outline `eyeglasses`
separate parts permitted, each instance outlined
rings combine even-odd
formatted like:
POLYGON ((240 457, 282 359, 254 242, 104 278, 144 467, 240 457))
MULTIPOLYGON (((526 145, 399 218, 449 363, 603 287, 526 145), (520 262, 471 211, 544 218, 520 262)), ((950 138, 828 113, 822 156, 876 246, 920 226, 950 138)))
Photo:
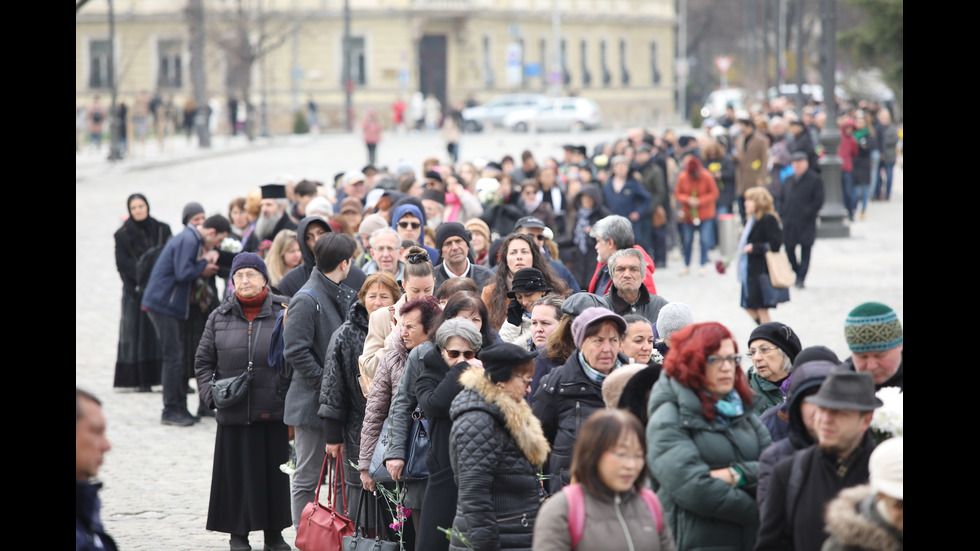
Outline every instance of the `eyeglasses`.
POLYGON ((631 453, 624 451, 609 451, 609 453, 621 461, 629 460, 640 461, 645 461, 645 455, 642 453, 631 453))
POLYGON ((742 360, 742 356, 738 354, 734 354, 729 356, 712 355, 707 357, 707 363, 716 368, 721 367, 724 362, 729 362, 736 366, 740 365, 742 360))
POLYGON ((473 359, 476 353, 472 350, 466 350, 464 351, 460 350, 456 350, 448 349, 444 352, 452 359, 457 359, 461 355, 467 360, 473 359))
POLYGON ((529 377, 527 377, 520 375, 514 375, 514 377, 521 379, 525 386, 528 386, 532 384, 533 379, 529 377))
POLYGON ((263 276, 261 273, 256 271, 252 272, 244 272, 240 270, 233 275, 233 280, 239 282, 246 280, 252 281, 256 281, 263 276))
POLYGON ((770 346, 760 346, 758 349, 750 348, 746 351, 750 357, 754 357, 758 351, 761 355, 765 355, 774 350, 778 350, 778 347, 770 346))
POLYGON ((421 227, 421 222, 410 222, 402 221, 398 223, 399 227, 403 229, 417 229, 421 227))

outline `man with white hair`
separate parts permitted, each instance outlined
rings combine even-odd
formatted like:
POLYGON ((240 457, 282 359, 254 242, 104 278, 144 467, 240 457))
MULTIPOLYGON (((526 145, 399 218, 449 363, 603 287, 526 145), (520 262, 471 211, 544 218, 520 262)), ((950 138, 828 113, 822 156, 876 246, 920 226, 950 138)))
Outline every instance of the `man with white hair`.
POLYGON ((595 273, 588 288, 589 292, 602 296, 607 293, 612 283, 611 273, 607 264, 610 256, 618 250, 632 248, 640 251, 643 256, 645 264, 645 272, 643 282, 651 294, 656 295, 656 289, 653 279, 655 268, 653 261, 639 245, 635 244, 633 227, 632 223, 628 218, 618 215, 611 215, 601 219, 593 226, 590 234, 596 241, 595 247, 598 262, 595 273))
POLYGON ((373 231, 369 237, 371 260, 364 265, 362 269, 367 276, 378 271, 385 271, 393 275, 397 281, 402 281, 404 274, 405 263, 401 261, 401 239, 397 231, 389 227, 384 227, 373 231))
POLYGON ((273 183, 261 186, 262 198, 260 204, 260 212, 254 231, 245 244, 243 250, 247 252, 253 252, 257 251, 261 242, 267 240, 271 242, 279 232, 285 229, 296 230, 297 226, 286 213, 288 202, 286 195, 286 185, 273 183))
POLYGON ((609 269, 612 275, 612 285, 604 297, 607 308, 622 316, 630 314, 636 314, 642 316, 652 324, 656 323, 661 309, 669 302, 662 297, 650 293, 643 284, 646 267, 646 262, 642 253, 636 249, 630 248, 618 250, 608 258, 609 269))

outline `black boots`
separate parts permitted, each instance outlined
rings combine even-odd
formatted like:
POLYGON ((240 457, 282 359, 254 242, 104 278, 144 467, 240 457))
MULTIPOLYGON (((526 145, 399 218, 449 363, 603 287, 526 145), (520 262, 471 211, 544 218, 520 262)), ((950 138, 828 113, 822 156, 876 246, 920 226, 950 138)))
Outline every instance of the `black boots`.
POLYGON ((266 530, 264 533, 264 551, 291 551, 290 545, 285 542, 280 532, 272 530, 266 530))
POLYGON ((250 545, 248 541, 248 534, 241 535, 231 534, 230 539, 230 547, 231 551, 251 551, 250 545))

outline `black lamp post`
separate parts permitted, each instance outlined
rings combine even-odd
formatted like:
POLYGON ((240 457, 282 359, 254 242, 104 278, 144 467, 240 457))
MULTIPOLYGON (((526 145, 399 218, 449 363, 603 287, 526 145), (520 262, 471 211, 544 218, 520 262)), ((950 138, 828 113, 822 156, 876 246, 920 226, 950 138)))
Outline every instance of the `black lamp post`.
POLYGON ((837 116, 837 108, 835 91, 836 41, 836 0, 821 0, 822 42, 820 57, 820 64, 826 120, 820 136, 821 143, 824 147, 824 154, 820 161, 821 175, 824 186, 825 202, 819 214, 820 222, 816 236, 823 238, 850 237, 849 227, 845 222, 847 212, 843 204, 843 196, 841 182, 841 170, 842 162, 837 152, 841 141, 840 132, 836 122, 837 116))

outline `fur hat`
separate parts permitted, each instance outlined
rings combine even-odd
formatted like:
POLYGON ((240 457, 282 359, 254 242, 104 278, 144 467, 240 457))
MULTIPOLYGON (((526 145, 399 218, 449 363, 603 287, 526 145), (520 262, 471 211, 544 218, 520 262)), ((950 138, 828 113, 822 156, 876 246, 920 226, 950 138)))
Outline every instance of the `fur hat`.
POLYGON ((601 389, 603 400, 607 408, 615 408, 619 407, 620 398, 629 380, 639 371, 647 367, 647 364, 640 364, 632 363, 618 368, 612 371, 603 381, 601 389))

